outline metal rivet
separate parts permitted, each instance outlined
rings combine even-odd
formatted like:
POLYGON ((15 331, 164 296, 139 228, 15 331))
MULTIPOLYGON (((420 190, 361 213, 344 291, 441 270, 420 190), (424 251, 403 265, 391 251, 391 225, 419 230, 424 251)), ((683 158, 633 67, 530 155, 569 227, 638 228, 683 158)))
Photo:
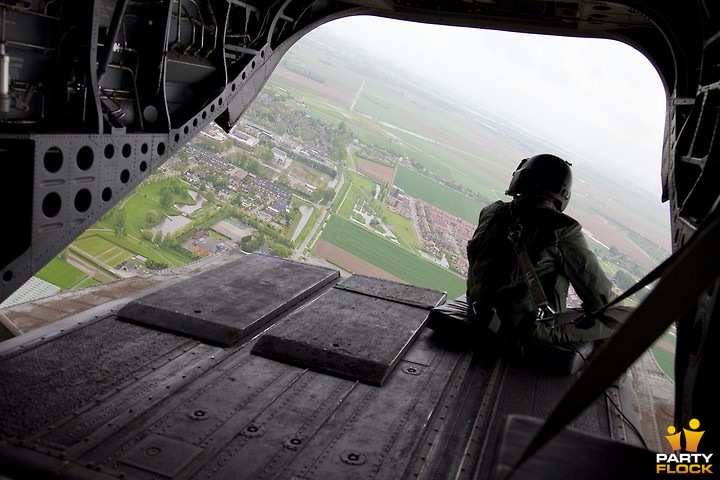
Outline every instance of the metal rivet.
POLYGON ((414 367, 404 367, 402 371, 407 374, 412 375, 416 375, 414 376, 420 375, 420 371, 418 368, 414 367))

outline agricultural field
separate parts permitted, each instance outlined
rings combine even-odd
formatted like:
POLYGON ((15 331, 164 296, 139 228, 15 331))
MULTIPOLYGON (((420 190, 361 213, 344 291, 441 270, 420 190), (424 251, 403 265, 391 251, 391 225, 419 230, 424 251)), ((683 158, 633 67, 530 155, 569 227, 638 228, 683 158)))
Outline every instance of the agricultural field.
POLYGON ((330 176, 312 167, 297 161, 293 160, 286 171, 288 175, 298 179, 300 182, 310 184, 316 186, 320 186, 327 185, 330 179, 330 176))
POLYGON ((344 270, 353 273, 405 283, 399 278, 386 272, 378 267, 344 250, 325 240, 319 240, 314 249, 314 255, 324 259, 344 270))
POLYGON ((668 331, 651 347, 651 351, 660 368, 672 379, 674 379, 674 363, 676 343, 676 337, 673 331, 668 331))
POLYGON ((134 254, 121 246, 109 240, 104 238, 99 234, 92 234, 81 237, 73 243, 74 246, 86 253, 96 260, 108 266, 114 266, 130 259, 134 254))
POLYGON ((447 187, 417 173, 403 166, 398 166, 397 173, 395 179, 395 185, 403 189, 407 195, 424 200, 429 203, 434 205, 458 216, 472 223, 476 222, 480 209, 485 206, 461 193, 447 187))
POLYGON ((312 48, 292 49, 282 60, 280 66, 289 71, 321 85, 338 92, 336 96, 347 95, 348 101, 347 106, 349 107, 355 93, 362 83, 354 73, 346 68, 342 59, 333 58, 329 55, 317 54, 325 49, 323 45, 313 42, 312 48))
POLYGON ((86 273, 72 265, 65 260, 59 257, 55 257, 34 276, 48 282, 64 290, 67 290, 72 288, 89 276, 86 273))
POLYGON ((449 298, 454 298, 465 292, 465 279, 412 253, 393 243, 337 215, 333 215, 327 222, 320 238, 364 260, 388 273, 414 285, 446 291, 449 298))
POLYGON ((365 159, 359 167, 359 171, 363 174, 377 181, 379 184, 387 186, 392 185, 395 174, 395 168, 391 167, 369 160, 365 159))
POLYGON ((299 88, 304 91, 312 93, 329 102, 341 104, 349 106, 352 101, 353 95, 351 92, 342 90, 319 80, 325 80, 320 77, 314 78, 302 74, 299 69, 294 71, 281 64, 276 69, 273 75, 276 81, 281 82, 283 86, 299 88))

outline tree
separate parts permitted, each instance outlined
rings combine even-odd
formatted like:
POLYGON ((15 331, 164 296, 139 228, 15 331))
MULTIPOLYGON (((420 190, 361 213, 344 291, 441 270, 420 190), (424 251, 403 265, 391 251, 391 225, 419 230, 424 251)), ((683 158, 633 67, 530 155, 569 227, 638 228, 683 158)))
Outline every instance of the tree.
POLYGON ((312 196, 314 201, 318 203, 322 203, 326 204, 332 200, 335 196, 335 191, 330 187, 325 188, 318 188, 314 191, 312 196))
POLYGON ((243 250, 247 252, 252 252, 256 250, 265 243, 265 235, 261 234, 254 238, 249 236, 245 237, 241 240, 240 245, 243 250))
POLYGON ((159 270, 168 268, 168 266, 166 263, 158 262, 148 259, 145 263, 146 268, 155 270, 159 270))
POLYGON ((163 236, 163 232, 160 230, 158 230, 155 234, 153 238, 153 243, 157 245, 160 245, 162 242, 163 236))
POLYGON ((614 279, 616 284, 622 291, 626 290, 632 286, 636 283, 633 277, 628 274, 625 270, 618 269, 614 275, 614 279))
POLYGON ((161 203, 163 207, 168 208, 172 205, 173 201, 173 195, 171 190, 169 189, 164 189, 161 198, 161 203))
POLYGON ((122 228, 125 226, 126 222, 126 212, 124 208, 119 208, 121 209, 118 209, 115 215, 115 225, 118 227, 122 228))
POLYGON ((113 231, 115 236, 118 237, 123 237, 127 236, 127 231, 125 227, 126 226, 122 226, 116 225, 113 231))
POLYGON ((274 159, 274 155, 271 149, 267 147, 262 147, 260 150, 260 158, 267 163, 272 162, 274 159))
POLYGON ((159 221, 159 215, 157 211, 158 210, 148 210, 146 214, 146 220, 149 225, 156 225, 159 221))
POLYGON ((272 248, 271 253, 276 256, 286 258, 290 257, 289 256, 289 252, 287 248, 283 245, 279 244, 275 244, 272 248))

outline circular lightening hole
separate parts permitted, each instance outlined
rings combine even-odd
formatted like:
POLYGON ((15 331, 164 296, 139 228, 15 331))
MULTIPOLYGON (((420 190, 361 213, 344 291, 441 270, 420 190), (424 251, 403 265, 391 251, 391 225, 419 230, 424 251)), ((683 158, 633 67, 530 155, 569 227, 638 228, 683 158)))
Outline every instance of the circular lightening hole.
POLYGON ((77 192, 75 197, 74 204, 77 211, 81 213, 86 211, 90 208, 92 201, 92 195, 88 189, 82 189, 77 192))
POLYGON ((62 166, 63 162, 63 155, 61 150, 57 147, 52 147, 45 152, 44 161, 44 166, 46 170, 50 173, 55 173, 59 171, 62 166))
POLYGON ((53 218, 60 212, 62 204, 61 198, 59 194, 55 192, 51 192, 43 198, 42 207, 42 211, 45 216, 49 218, 53 218))
POLYGON ((77 167, 84 171, 89 170, 92 166, 94 162, 94 153, 92 149, 87 146, 83 146, 78 152, 76 158, 77 167))

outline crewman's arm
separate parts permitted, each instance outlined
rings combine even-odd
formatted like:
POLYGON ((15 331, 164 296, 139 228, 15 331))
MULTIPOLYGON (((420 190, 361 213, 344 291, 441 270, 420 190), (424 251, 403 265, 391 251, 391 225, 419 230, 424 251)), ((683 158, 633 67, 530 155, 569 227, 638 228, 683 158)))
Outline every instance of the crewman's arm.
POLYGON ((588 246, 580 225, 577 222, 559 235, 558 244, 561 254, 561 267, 570 282, 583 303, 584 311, 595 311, 613 299, 612 284, 603 271, 595 255, 588 246))

